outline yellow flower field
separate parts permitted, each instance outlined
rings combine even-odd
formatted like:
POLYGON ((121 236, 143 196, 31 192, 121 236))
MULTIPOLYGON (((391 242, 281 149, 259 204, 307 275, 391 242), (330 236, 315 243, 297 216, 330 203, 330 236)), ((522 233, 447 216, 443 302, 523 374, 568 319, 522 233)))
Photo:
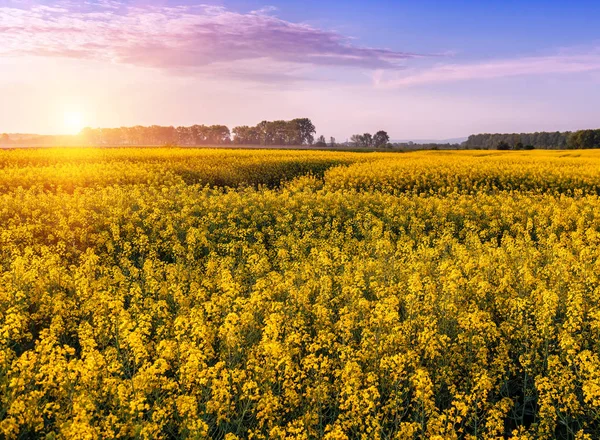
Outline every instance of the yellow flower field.
POLYGON ((72 149, 0 150, 0 438, 93 439, 101 438, 290 439, 537 438, 594 439, 600 436, 600 151, 507 152, 485 151, 390 153, 191 149, 72 149))

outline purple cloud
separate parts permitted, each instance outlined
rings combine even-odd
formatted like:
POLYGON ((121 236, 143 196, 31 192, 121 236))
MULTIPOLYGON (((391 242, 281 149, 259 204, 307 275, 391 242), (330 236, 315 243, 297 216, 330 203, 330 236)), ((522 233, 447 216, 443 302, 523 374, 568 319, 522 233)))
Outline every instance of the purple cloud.
POLYGON ((31 55, 103 60, 119 63, 173 70, 204 69, 217 66, 226 71, 225 64, 259 62, 263 70, 312 66, 339 66, 387 70, 398 68, 405 60, 419 55, 377 48, 360 47, 353 44, 349 38, 338 33, 280 19, 270 14, 268 9, 245 14, 233 12, 221 7, 202 6, 190 7, 133 7, 113 1, 104 1, 92 8, 84 3, 62 2, 53 7, 38 5, 26 9, 14 7, 0 7, 0 55, 31 55))
POLYGON ((396 75, 391 78, 382 71, 377 71, 374 76, 375 85, 382 88, 393 88, 429 84, 454 82, 458 81, 491 79, 516 76, 528 76, 537 75, 582 73, 600 71, 600 52, 595 51, 582 54, 571 54, 565 53, 553 56, 526 57, 513 59, 491 61, 475 63, 438 65, 420 70, 408 71, 401 75, 396 75))

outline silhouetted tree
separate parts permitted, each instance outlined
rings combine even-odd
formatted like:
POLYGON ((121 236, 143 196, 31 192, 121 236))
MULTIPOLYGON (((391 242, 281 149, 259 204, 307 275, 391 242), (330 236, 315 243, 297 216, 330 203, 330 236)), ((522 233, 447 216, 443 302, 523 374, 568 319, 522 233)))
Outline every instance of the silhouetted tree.
POLYGON ((583 143, 577 140, 577 132, 573 133, 569 132, 534 132, 536 133, 504 134, 492 134, 486 133, 482 134, 472 135, 461 145, 468 149, 493 149, 501 142, 505 142, 515 148, 519 142, 525 145, 530 145, 536 148, 556 149, 573 148, 582 148, 583 143))
POLYGON ((180 126, 176 128, 177 142, 180 145, 192 145, 193 140, 192 133, 190 127, 188 127, 180 126))
POLYGON ((295 124, 298 131, 300 144, 306 144, 311 145, 314 141, 314 134, 316 133, 316 129, 314 125, 310 119, 306 118, 298 118, 291 121, 289 121, 293 124, 295 124))
POLYGON ((214 125, 207 128, 206 140, 208 144, 226 144, 230 143, 230 132, 229 128, 223 125, 214 125))
POLYGON ((234 137, 233 142, 237 144, 283 145, 311 145, 314 141, 315 128, 310 119, 304 118, 288 121, 279 120, 277 121, 263 121, 255 127, 242 126, 236 127, 232 130, 234 137))
POLYGON ((147 127, 141 126, 113 128, 101 128, 95 129, 87 127, 82 130, 79 135, 80 142, 91 145, 161 145, 174 144, 183 145, 228 144, 232 142, 238 144, 287 145, 313 144, 315 129, 309 118, 302 118, 289 121, 264 121, 254 127, 243 126, 235 127, 231 132, 228 127, 223 125, 194 125, 186 127, 161 126, 155 125, 147 127))
POLYGON ((355 147, 359 147, 363 146, 364 140, 362 135, 356 134, 351 136, 350 141, 355 147))
POLYGON ((372 142, 374 146, 379 148, 386 147, 390 140, 388 133, 382 130, 379 130, 373 137, 372 142))
POLYGON ((322 135, 320 136, 319 136, 316 143, 315 142, 315 146, 320 147, 327 147, 327 144, 324 136, 322 135))
POLYGON ((233 141, 235 144, 244 145, 242 144, 251 145, 256 145, 260 144, 260 133, 257 127, 241 126, 239 127, 235 127, 232 131, 234 136, 233 141))
POLYGON ((577 149, 583 149, 600 148, 600 129, 595 130, 580 130, 570 134, 568 141, 568 148, 577 149))

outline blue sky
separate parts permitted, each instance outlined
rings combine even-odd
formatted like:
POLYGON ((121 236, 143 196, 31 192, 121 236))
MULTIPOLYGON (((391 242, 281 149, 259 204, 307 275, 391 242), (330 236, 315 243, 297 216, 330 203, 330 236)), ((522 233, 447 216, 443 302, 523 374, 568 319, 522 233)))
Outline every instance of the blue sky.
MULTIPOLYGON (((600 2, 584 0, 572 1, 535 0, 519 1, 510 0, 470 1, 433 1, 429 0, 413 1, 361 1, 355 0, 337 1, 307 0, 303 1, 270 1, 269 4, 278 8, 280 17, 292 21, 304 21, 348 31, 367 44, 387 46, 398 49, 406 49, 404 45, 409 44, 417 50, 462 50, 471 52, 473 56, 485 55, 490 50, 498 51, 497 54, 513 54, 520 51, 535 51, 541 48, 586 43, 599 39, 598 20, 600 12, 600 2)), ((237 9, 254 10, 265 6, 263 2, 224 1, 218 3, 237 9)))
MULTIPOLYGON (((598 28, 600 13, 600 2, 585 0, 571 1, 540 0, 436 1, 427 0, 415 1, 360 1, 356 0, 338 1, 307 0, 303 1, 271 1, 267 3, 277 8, 278 16, 290 21, 311 23, 316 26, 337 29, 359 39, 363 44, 400 50, 410 50, 427 53, 453 51, 464 59, 473 58, 530 54, 563 46, 574 46, 582 44, 600 43, 600 32, 598 28)), ((222 1, 212 3, 226 6, 233 9, 249 11, 265 7, 265 2, 249 1, 222 1)))
POLYGON ((142 124, 187 124, 196 123, 255 124, 261 120, 310 116, 315 122, 320 134, 345 139, 353 133, 386 129, 395 138, 453 138, 479 132, 567 130, 600 126, 600 111, 595 103, 600 99, 600 2, 518 1, 233 1, 92 1, 88 3, 69 1, 0 0, 0 93, 11 102, 20 102, 19 109, 0 107, 0 131, 62 132, 75 130, 77 124, 111 126, 142 124))

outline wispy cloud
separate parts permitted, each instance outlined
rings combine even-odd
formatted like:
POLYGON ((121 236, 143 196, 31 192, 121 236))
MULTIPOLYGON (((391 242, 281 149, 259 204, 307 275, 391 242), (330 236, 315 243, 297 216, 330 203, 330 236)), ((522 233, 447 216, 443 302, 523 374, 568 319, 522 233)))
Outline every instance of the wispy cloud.
POLYGON ((377 69, 395 69, 408 59, 419 55, 379 48, 361 47, 353 43, 351 39, 334 31, 320 29, 304 24, 285 21, 275 16, 270 8, 243 14, 220 7, 204 6, 158 7, 134 7, 110 0, 105 0, 90 7, 90 3, 60 2, 51 7, 38 4, 27 7, 0 7, 0 55, 30 55, 107 60, 119 63, 173 70, 200 70, 228 64, 258 62, 269 78, 290 66, 338 66, 377 69))
POLYGON ((382 88, 395 88, 419 85, 474 80, 482 80, 508 77, 582 73, 600 71, 600 51, 592 51, 591 52, 575 54, 563 53, 553 56, 524 57, 520 58, 461 64, 444 64, 418 70, 408 70, 400 74, 395 73, 391 75, 387 72, 377 71, 373 77, 375 85, 382 88))

